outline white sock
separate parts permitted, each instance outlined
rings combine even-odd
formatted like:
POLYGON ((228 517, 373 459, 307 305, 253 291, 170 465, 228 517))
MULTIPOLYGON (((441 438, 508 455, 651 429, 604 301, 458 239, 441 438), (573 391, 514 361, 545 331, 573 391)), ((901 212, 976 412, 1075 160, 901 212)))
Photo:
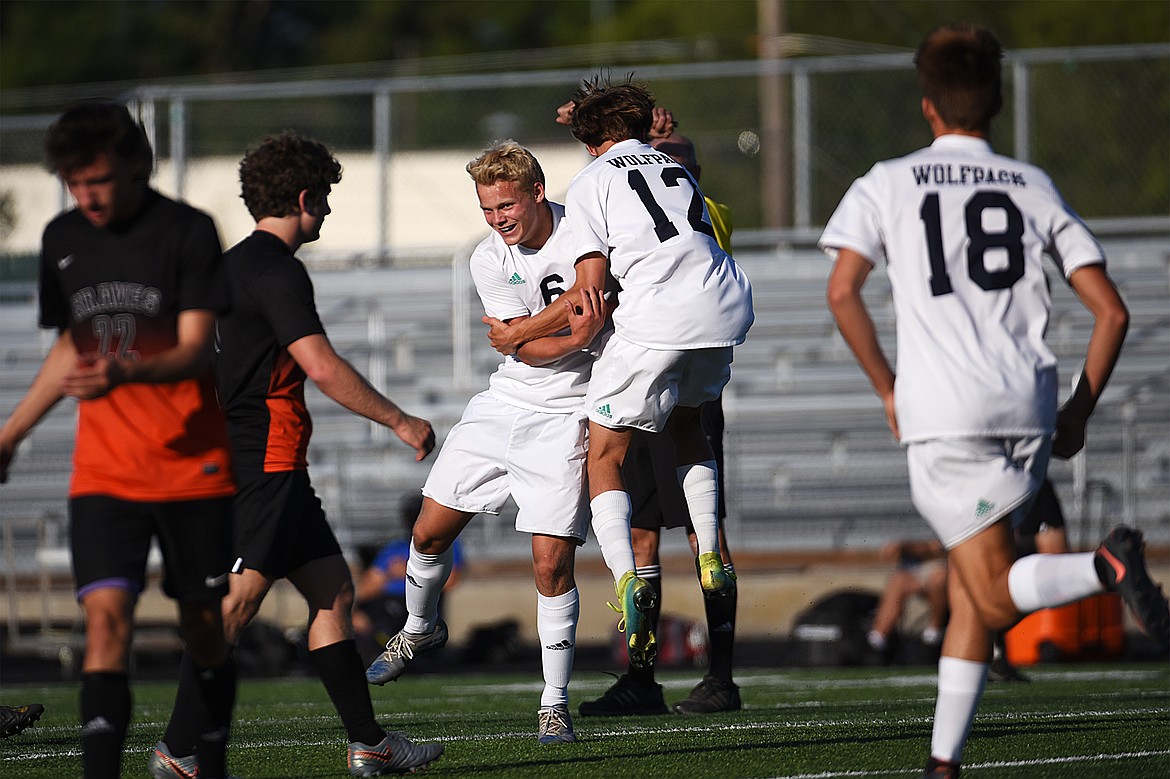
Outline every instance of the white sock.
POLYGON ((626 573, 636 570, 630 532, 630 519, 632 511, 629 495, 623 491, 613 490, 601 493, 592 499, 590 504, 592 513, 592 529, 601 549, 604 561, 609 568, 616 583, 626 573))
POLYGON ((540 706, 544 707, 568 703, 567 688, 570 680, 575 650, 575 635, 579 612, 579 591, 575 588, 560 596, 546 597, 537 592, 537 629, 541 647, 541 654, 544 683, 540 706))
POLYGON ((714 459, 700 463, 678 466, 675 473, 682 488, 696 537, 699 554, 719 551, 718 532, 718 493, 717 464, 714 459))
POLYGON ((1025 614, 1044 608, 1050 608, 1075 601, 1104 590, 1104 586, 1097 577, 1093 561, 1094 552, 1068 554, 1032 554, 1021 558, 1012 565, 1008 577, 1009 595, 1019 611, 1025 614))
POLYGON ((874 630, 869 630, 866 636, 867 642, 872 650, 879 652, 884 651, 887 644, 886 637, 878 631, 874 630))
POLYGON ((408 612, 408 616, 403 628, 405 632, 420 634, 433 632, 438 618, 438 602, 453 567, 453 548, 449 546, 446 551, 437 555, 424 554, 417 550, 412 541, 410 547, 406 571, 405 598, 408 612))
POLYGON ((958 764, 961 759, 975 713, 980 701, 987 678, 988 664, 950 657, 942 656, 939 661, 938 672, 938 694, 932 733, 931 754, 934 758, 958 764))

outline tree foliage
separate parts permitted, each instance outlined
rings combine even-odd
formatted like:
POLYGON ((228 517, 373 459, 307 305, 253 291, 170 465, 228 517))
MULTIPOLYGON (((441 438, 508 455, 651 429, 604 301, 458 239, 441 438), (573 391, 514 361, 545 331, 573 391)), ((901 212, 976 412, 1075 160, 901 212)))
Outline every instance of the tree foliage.
MULTIPOLYGON (((247 71, 334 66, 357 63, 420 62, 443 57, 465 57, 469 68, 480 54, 621 42, 690 38, 699 43, 679 56, 736 59, 756 56, 758 0, 511 0, 505 4, 469 0, 332 0, 326 3, 303 0, 6 0, 0 4, 0 89, 103 82, 206 78, 247 71)), ((1170 3, 1160 0, 913 0, 785 0, 788 32, 910 48, 930 27, 960 19, 982 22, 997 30, 1009 48, 1165 41, 1170 27, 1170 3)))

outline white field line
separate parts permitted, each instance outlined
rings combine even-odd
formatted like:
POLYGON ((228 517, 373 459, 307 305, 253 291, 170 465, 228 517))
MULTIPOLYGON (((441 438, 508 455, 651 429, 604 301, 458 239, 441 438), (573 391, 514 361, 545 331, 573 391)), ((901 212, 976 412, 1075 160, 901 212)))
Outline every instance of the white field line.
MULTIPOLYGON (((964 772, 983 769, 1045 766, 1052 765, 1062 765, 1106 761, 1118 761, 1170 755, 1170 750, 1147 751, 1089 755, 1013 761, 997 761, 982 763, 963 764, 964 772)), ((794 775, 776 775, 768 779, 835 779, 851 777, 870 777, 920 775, 922 767, 910 769, 806 773, 794 775)))

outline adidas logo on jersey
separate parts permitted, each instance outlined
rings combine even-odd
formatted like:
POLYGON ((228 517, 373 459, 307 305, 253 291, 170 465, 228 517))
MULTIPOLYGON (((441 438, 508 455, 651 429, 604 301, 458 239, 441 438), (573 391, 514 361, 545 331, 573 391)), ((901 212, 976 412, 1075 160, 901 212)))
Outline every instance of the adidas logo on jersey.
POLYGON ((558 651, 568 650, 573 648, 574 644, 570 641, 566 639, 554 644, 546 645, 546 649, 558 651))
POLYGON ((517 273, 514 272, 507 282, 511 285, 520 285, 526 283, 524 279, 517 273))
POLYGON ((612 414, 611 409, 609 403, 604 405, 596 408, 595 411, 597 414, 608 419, 612 418, 612 414))
POLYGON ((996 504, 995 504, 984 499, 980 499, 977 504, 975 513, 976 517, 983 517, 995 508, 996 504))

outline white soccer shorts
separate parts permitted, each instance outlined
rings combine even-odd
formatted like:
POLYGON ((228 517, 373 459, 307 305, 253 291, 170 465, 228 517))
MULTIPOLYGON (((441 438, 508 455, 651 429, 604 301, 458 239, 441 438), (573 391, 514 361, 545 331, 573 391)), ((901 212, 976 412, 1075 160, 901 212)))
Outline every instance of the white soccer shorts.
POLYGON ((1013 526, 1023 519, 1046 473, 1051 451, 1051 435, 1014 438, 972 438, 936 439, 908 444, 907 451, 911 497, 914 505, 947 549, 951 549, 1003 518, 1010 516, 1013 526))
POLYGON ((522 532, 585 540, 590 516, 588 500, 584 490, 587 443, 586 419, 582 413, 544 413, 509 405, 485 391, 471 398, 459 422, 450 430, 423 487, 423 494, 440 504, 462 512, 499 514, 510 494, 518 506, 516 529, 522 532))
POLYGON ((608 428, 632 427, 655 432, 661 432, 675 406, 697 407, 705 402, 717 399, 730 379, 733 346, 685 350, 657 350, 635 345, 615 333, 605 344, 595 363, 584 403, 589 420, 608 428))

